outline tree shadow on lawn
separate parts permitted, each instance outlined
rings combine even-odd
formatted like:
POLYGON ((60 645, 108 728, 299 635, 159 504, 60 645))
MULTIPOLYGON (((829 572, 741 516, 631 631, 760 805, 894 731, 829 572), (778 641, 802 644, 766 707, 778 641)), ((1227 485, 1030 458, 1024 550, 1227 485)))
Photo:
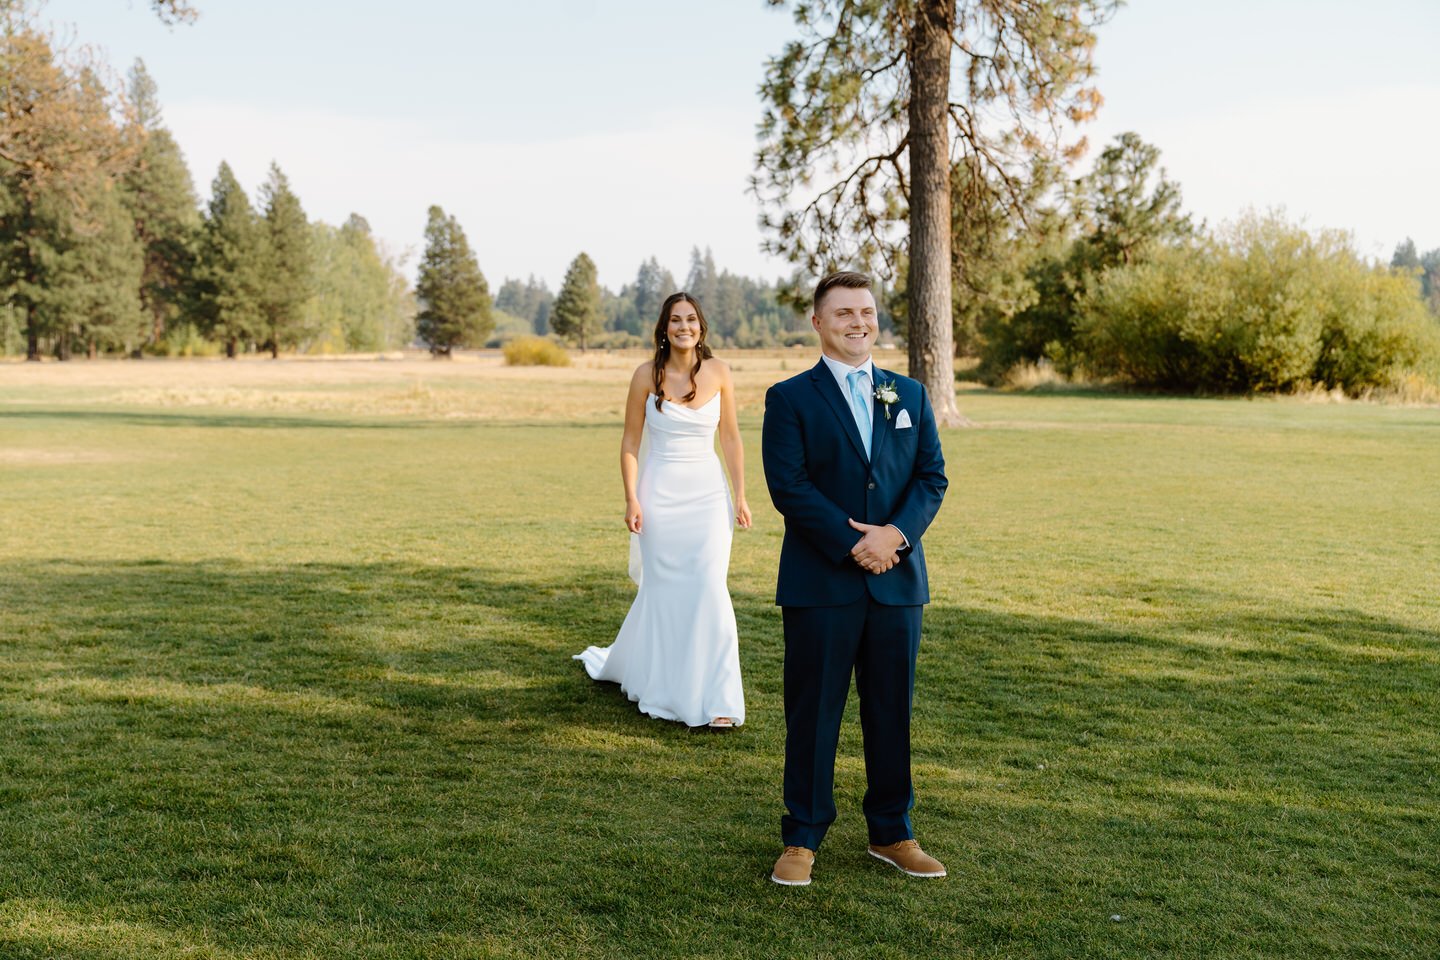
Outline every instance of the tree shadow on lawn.
MULTIPOLYGON (((592 683, 569 655, 612 638, 634 594, 620 572, 582 566, 537 579, 497 570, 393 564, 276 566, 56 560, 0 566, 0 717, 10 734, 1 746, 0 843, 17 855, 0 868, 0 899, 19 892, 83 905, 126 901, 146 916, 163 917, 184 897, 180 921, 221 928, 246 896, 284 921, 265 943, 333 942, 359 909, 400 931, 469 931, 479 910, 522 930, 532 921, 618 945, 602 928, 618 915, 620 937, 662 922, 646 910, 655 898, 721 924, 719 903, 703 895, 717 875, 753 884, 742 893, 763 907, 775 839, 783 736, 779 615, 767 597, 737 594, 750 723, 730 735, 699 734, 643 717, 615 686, 592 683)), ((1015 938, 977 914, 985 904, 1003 911, 1017 882, 1042 901, 1104 882, 1141 901, 1203 862, 1217 872, 1271 869, 1254 849, 1225 855, 1238 836, 1270 849, 1345 849, 1340 866, 1352 877, 1392 876, 1396 912, 1419 896, 1423 866, 1402 856, 1429 835, 1425 744, 1434 742, 1440 635, 1354 610, 1246 611, 1237 599, 1157 587, 1156 602, 1182 611, 1164 623, 1135 628, 939 605, 928 610, 918 678, 914 753, 920 822, 973 881, 964 896, 935 887, 918 909, 974 919, 973 947, 1015 938), (1384 842, 1367 851, 1332 836, 1337 815, 1376 827, 1384 842), (1065 856, 1067 867, 1023 853, 1028 843, 1065 856)), ((858 811, 863 779, 853 697, 836 784, 842 817, 826 847, 830 876, 871 875, 858 811)), ((901 914, 916 907, 915 893, 883 887, 872 898, 901 914)), ((1275 895, 1260 893, 1250 922, 1263 926, 1275 895)), ((1330 879, 1296 875, 1292 882, 1330 887, 1330 879)))

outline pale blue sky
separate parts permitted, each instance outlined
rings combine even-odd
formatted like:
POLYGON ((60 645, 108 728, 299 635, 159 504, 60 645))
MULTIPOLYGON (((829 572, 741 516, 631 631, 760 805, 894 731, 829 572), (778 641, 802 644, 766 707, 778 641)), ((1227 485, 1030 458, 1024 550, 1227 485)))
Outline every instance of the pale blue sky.
MULTIPOLYGON (((760 254, 755 200, 747 194, 764 61, 794 34, 790 16, 757 0, 551 0, 545 3, 199 0, 200 22, 170 30, 159 24, 144 0, 51 0, 46 17, 75 24, 78 40, 103 46, 117 71, 144 56, 203 199, 220 160, 228 160, 248 190, 258 186, 272 158, 288 173, 310 216, 335 223, 358 211, 393 248, 419 250, 427 205, 438 202, 462 221, 490 281, 533 273, 556 285, 570 259, 583 248, 597 261, 603 283, 618 289, 652 253, 683 278, 691 245, 711 245, 721 266, 753 275, 777 276, 786 266, 760 254)), ((1407 233, 1424 249, 1440 246, 1440 127, 1434 118, 1440 101, 1440 0, 1136 0, 1101 30, 1096 56, 1106 107, 1085 132, 1096 145, 1128 129, 1162 148, 1162 161, 1184 190, 1187 208, 1215 224, 1247 206, 1282 206, 1309 225, 1352 229, 1363 251, 1384 258, 1407 233)))

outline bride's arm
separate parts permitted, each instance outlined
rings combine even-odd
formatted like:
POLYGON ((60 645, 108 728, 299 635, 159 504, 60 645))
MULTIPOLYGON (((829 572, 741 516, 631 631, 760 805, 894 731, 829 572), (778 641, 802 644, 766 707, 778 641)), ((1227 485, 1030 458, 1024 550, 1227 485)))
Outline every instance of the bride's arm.
POLYGON ((636 368, 628 391, 621 445, 621 473, 626 502, 625 521, 627 528, 633 533, 641 533, 642 515, 637 493, 638 457, 645 420, 644 407, 649 395, 649 364, 636 368))
POLYGON ((716 366, 721 375, 720 391, 721 403, 721 415, 719 427, 721 449, 730 472, 734 501, 736 522, 743 529, 749 529, 752 521, 751 513, 745 496, 744 477, 744 459, 743 442, 739 432, 732 374, 727 365, 720 363, 716 366))

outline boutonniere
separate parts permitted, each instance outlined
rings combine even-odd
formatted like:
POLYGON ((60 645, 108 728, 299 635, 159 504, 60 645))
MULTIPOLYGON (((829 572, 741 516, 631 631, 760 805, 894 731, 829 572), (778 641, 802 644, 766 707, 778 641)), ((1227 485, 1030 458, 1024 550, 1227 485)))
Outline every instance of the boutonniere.
POLYGON ((884 414, 886 419, 890 420, 890 406, 898 401, 898 395, 893 382, 878 383, 874 391, 874 398, 884 405, 884 414))

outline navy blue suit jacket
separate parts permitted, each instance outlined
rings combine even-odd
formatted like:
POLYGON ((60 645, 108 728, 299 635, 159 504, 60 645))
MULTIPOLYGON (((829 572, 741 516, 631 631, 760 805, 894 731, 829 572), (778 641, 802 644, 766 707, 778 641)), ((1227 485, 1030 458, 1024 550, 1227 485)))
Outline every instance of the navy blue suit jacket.
POLYGON ((921 540, 939 508, 948 482, 932 407, 920 382, 874 367, 874 383, 893 382, 899 397, 886 419, 883 403, 874 401, 872 455, 868 461, 848 401, 822 360, 812 370, 772 386, 767 393, 762 442, 763 466, 772 501, 785 520, 775 603, 782 606, 838 606, 858 600, 867 590, 877 603, 889 605, 917 605, 929 602, 927 573, 921 540), (862 535, 848 524, 849 517, 868 524, 894 524, 910 541, 897 564, 884 574, 869 574, 851 559, 850 550, 862 535), (911 427, 896 429, 901 410, 908 411, 911 427))

